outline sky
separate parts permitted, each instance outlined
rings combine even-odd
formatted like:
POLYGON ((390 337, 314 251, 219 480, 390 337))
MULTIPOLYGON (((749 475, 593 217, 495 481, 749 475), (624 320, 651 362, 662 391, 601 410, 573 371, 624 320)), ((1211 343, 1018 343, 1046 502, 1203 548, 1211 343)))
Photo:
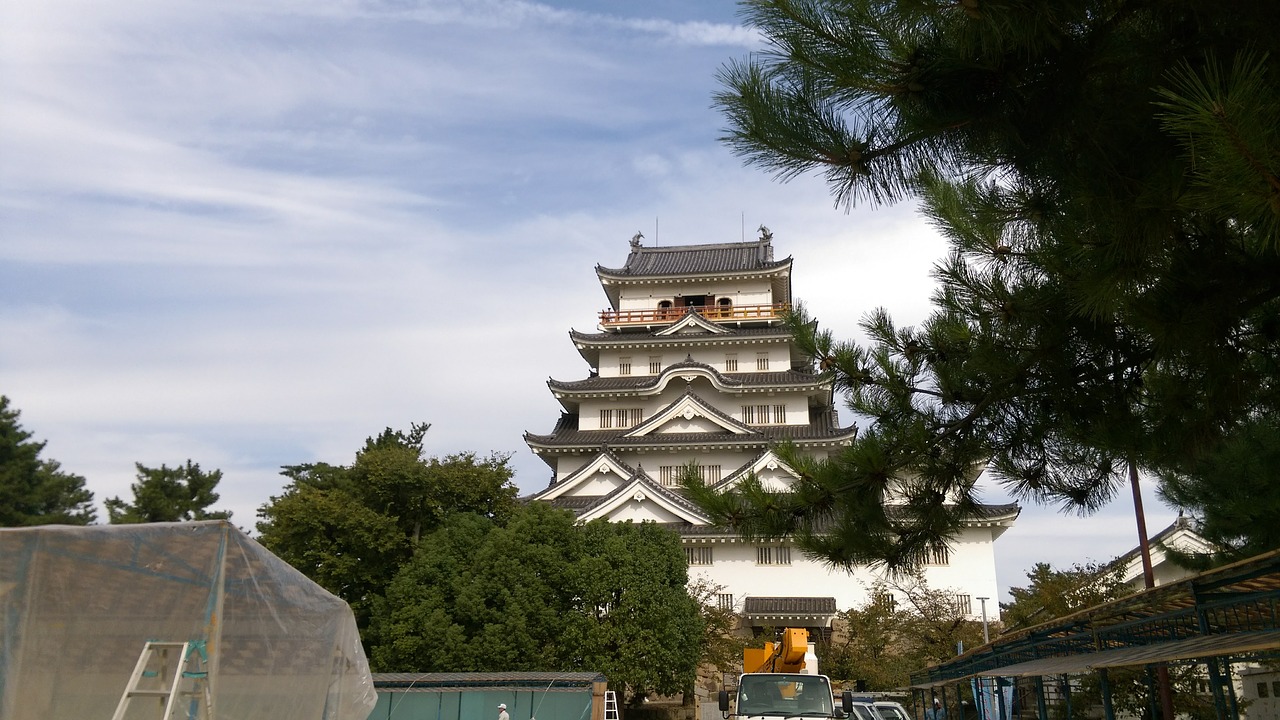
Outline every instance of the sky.
MULTIPOLYGON (((560 411, 545 381, 582 379, 589 370, 568 339, 569 330, 592 331, 606 301, 593 267, 621 267, 636 231, 658 246, 753 239, 760 224, 772 229, 777 257, 794 257, 793 292, 836 337, 858 338, 861 318, 881 306, 904 325, 923 321, 945 243, 911 206, 837 208, 821 178, 803 177, 784 184, 743 163, 718 140, 726 124, 711 105, 720 67, 763 46, 729 1, 565 2, 386 0, 6 0, 0 10, 0 387, 49 458, 84 478, 98 500, 131 497, 135 461, 152 467, 192 461, 223 472, 218 505, 251 531, 258 508, 283 487, 280 466, 311 462, 349 464, 368 436, 428 421, 427 453, 508 453, 522 495, 545 488, 551 470, 522 443, 523 432, 549 433, 560 411)), ((1105 561, 1137 545, 1128 491, 1089 519, 1030 505, 996 545, 999 585, 1023 585, 1030 565, 1105 561)), ((1148 529, 1154 535, 1176 516, 1144 485, 1148 529)), ((1008 501, 998 484, 988 482, 987 502, 1008 501)))

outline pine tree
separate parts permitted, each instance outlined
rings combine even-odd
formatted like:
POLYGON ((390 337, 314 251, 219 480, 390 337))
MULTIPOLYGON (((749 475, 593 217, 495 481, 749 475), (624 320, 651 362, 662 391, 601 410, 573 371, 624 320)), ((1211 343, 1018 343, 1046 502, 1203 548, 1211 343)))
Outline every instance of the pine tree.
POLYGON ((134 496, 134 503, 128 503, 116 496, 105 501, 111 524, 192 521, 230 518, 231 512, 208 510, 220 496, 214 490, 222 477, 220 469, 204 473, 197 464, 187 459, 185 466, 170 468, 163 464, 158 468, 151 468, 135 462, 138 481, 131 486, 134 496))
POLYGON ((39 458, 46 443, 31 441, 32 433, 23 429, 18 420, 21 412, 10 408, 8 397, 0 396, 0 526, 9 527, 54 524, 86 525, 94 522, 96 513, 93 503, 93 493, 87 489, 83 477, 63 471, 57 461, 39 458))
POLYGON ((707 510, 750 535, 794 534, 806 548, 841 565, 877 562, 906 568, 981 511, 973 490, 977 472, 986 464, 1015 496, 1090 513, 1110 500, 1131 466, 1213 488, 1233 481, 1206 463, 1245 425, 1280 408, 1276 361, 1280 356, 1280 70, 1277 3, 1113 0, 900 0, 752 0, 744 13, 771 45, 767 53, 725 66, 717 102, 731 124, 725 141, 748 161, 786 178, 810 171, 824 172, 839 205, 916 198, 951 243, 951 254, 936 267, 935 313, 919 328, 900 328, 881 310, 863 321, 870 343, 837 342, 801 310, 792 320, 800 345, 849 397, 851 409, 872 422, 846 454, 828 463, 803 463, 803 480, 789 496, 747 492, 717 499, 693 486, 707 510), (890 513, 882 505, 891 494, 903 502, 890 513))

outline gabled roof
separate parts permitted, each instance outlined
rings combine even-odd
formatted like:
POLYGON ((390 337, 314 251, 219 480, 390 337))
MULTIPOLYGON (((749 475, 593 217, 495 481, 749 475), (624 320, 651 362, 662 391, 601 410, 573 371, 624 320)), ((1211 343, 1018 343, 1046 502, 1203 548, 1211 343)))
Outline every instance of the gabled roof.
POLYGON ((637 470, 624 462, 606 445, 596 457, 576 470, 561 481, 534 495, 531 499, 538 500, 551 500, 563 496, 570 490, 599 474, 612 474, 624 480, 635 475, 637 470))
MULTIPOLYGON (((599 366, 599 355, 602 349, 627 349, 664 351, 669 348, 688 352, 698 348, 715 347, 732 351, 742 346, 763 344, 769 342, 787 342, 792 363, 802 363, 807 361, 791 341, 791 333, 782 327, 740 327, 725 325, 717 325, 722 333, 678 333, 671 335, 663 335, 644 328, 624 329, 620 331, 599 333, 590 333, 570 330, 570 339, 585 361, 593 368, 599 366)), ((691 313, 685 317, 693 317, 696 313, 691 313)))
POLYGON ((681 319, 662 329, 655 332, 654 336, 666 336, 680 334, 707 335, 705 334, 720 335, 729 334, 733 332, 730 328, 720 325, 705 318, 701 313, 694 310, 685 314, 681 319))
POLYGON ((706 524, 710 521, 697 506, 683 496, 666 488, 653 480, 640 469, 630 482, 607 495, 600 498, 598 502, 578 513, 578 517, 585 522, 600 518, 606 518, 624 505, 633 501, 655 505, 678 517, 681 521, 693 524, 706 524))
POLYGON ((736 420, 712 406, 690 390, 656 413, 650 418, 627 431, 623 436, 629 438, 647 436, 666 424, 681 417, 688 421, 696 417, 706 419, 726 432, 736 435, 758 435, 758 431, 736 420))
MULTIPOLYGON (((542 435, 526 432, 523 439, 535 453, 562 451, 580 452, 593 450, 605 444, 621 450, 701 448, 752 449, 762 450, 773 443, 788 441, 800 447, 847 445, 857 436, 857 426, 837 427, 831 420, 831 413, 816 413, 810 416, 814 419, 808 425, 765 425, 747 428, 753 432, 746 434, 726 431, 715 432, 666 433, 650 436, 632 436, 629 430, 621 429, 583 431, 579 429, 579 417, 577 413, 563 412, 551 434, 542 435)), ((543 460, 551 464, 554 460, 544 456, 543 460)))
POLYGON ((754 474, 758 475, 764 470, 771 470, 775 468, 780 468, 794 479, 798 479, 799 475, 785 463, 769 448, 760 453, 753 459, 724 478, 712 487, 720 492, 730 489, 748 476, 754 474))
POLYGON ((671 382, 683 379, 687 382, 699 377, 707 379, 718 391, 731 393, 750 389, 765 390, 779 389, 792 391, 807 389, 818 391, 825 396, 831 392, 831 380, 820 375, 793 370, 774 372, 741 373, 725 374, 709 365, 688 359, 669 365, 656 375, 601 377, 595 376, 575 381, 548 380, 548 386, 557 397, 568 395, 624 395, 651 396, 663 392, 671 382))
MULTIPOLYGON (((656 482, 641 468, 637 468, 626 481, 609 493, 590 497, 578 496, 574 497, 550 495, 544 492, 529 499, 549 502, 552 506, 572 511, 583 522, 609 516, 613 511, 634 500, 654 504, 678 518, 677 524, 707 525, 710 521, 697 506, 682 495, 656 482)), ((606 447, 602 454, 610 452, 606 447)))
POLYGON ((774 260, 771 240, 761 239, 747 242, 657 247, 647 247, 634 242, 624 265, 620 268, 608 268, 597 265, 598 275, 618 278, 715 274, 773 270, 789 266, 792 262, 790 257, 778 261, 774 260))

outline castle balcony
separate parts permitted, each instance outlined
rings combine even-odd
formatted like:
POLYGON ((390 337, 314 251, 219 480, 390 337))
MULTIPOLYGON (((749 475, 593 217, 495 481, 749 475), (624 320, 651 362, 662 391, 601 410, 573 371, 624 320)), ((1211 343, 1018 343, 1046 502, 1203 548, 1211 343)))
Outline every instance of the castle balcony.
POLYGON ((648 325, 668 324, 679 320, 695 310, 705 319, 718 322, 734 322, 772 320, 780 320, 791 310, 790 303, 774 303, 772 304, 731 306, 727 305, 703 305, 666 307, 630 310, 604 310, 599 312, 600 326, 608 328, 648 325))

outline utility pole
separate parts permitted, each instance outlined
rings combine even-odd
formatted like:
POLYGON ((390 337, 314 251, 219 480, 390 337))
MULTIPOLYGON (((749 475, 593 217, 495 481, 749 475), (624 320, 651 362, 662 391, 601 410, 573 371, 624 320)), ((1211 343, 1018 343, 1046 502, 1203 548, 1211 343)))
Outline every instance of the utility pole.
POLYGON ((986 608, 986 601, 990 598, 986 597, 977 597, 981 604, 982 623, 984 638, 984 644, 990 644, 989 636, 987 615, 986 608))

